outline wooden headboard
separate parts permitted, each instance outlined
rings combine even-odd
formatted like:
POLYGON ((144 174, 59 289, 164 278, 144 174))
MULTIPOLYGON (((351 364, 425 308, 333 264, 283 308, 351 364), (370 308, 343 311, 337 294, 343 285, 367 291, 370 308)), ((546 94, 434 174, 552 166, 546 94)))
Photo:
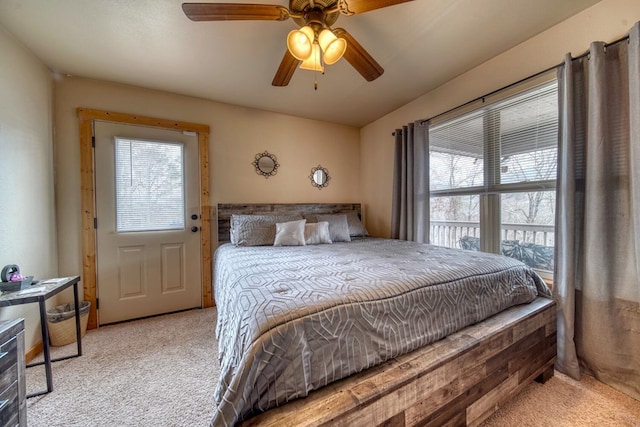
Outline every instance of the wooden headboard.
POLYGON ((229 242, 230 238, 230 220, 232 214, 283 214, 298 213, 302 215, 323 214, 339 213, 356 210, 361 217, 361 203, 336 203, 332 204, 312 203, 288 203, 286 204, 217 204, 218 240, 220 244, 229 242))

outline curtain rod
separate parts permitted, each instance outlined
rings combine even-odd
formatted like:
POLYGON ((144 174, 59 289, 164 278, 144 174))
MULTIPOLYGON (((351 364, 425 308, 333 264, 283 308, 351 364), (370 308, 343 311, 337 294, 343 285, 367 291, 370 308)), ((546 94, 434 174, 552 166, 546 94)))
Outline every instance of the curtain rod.
MULTIPOLYGON (((562 66, 564 66, 564 62, 562 62, 524 78, 483 95, 441 113, 435 115, 427 119, 420 120, 419 123, 422 124, 429 121, 447 114, 481 100, 484 102, 484 99, 507 89, 544 74, 562 66)), ((625 41, 629 41, 629 37, 628 35, 604 45, 605 49, 611 46, 625 41)), ((582 54, 571 58, 575 60, 590 56, 590 51, 588 50, 582 54)), ((395 131, 391 134, 395 136, 395 131)))
POLYGON ((424 123, 447 114, 464 107, 474 103, 480 101, 484 102, 486 98, 505 90, 518 85, 526 81, 537 77, 553 70, 563 65, 564 64, 557 64, 555 65, 512 83, 504 86, 488 93, 484 95, 477 97, 469 101, 438 114, 426 119, 420 120, 420 124, 424 124, 424 123))

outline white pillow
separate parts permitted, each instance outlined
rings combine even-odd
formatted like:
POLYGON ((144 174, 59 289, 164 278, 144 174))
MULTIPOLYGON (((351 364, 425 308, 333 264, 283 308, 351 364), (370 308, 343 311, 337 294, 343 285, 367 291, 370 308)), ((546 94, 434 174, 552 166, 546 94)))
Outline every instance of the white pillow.
POLYGON ((329 244, 332 243, 330 236, 329 229, 329 224, 326 220, 322 222, 305 224, 305 245, 311 245, 327 243, 329 244))
POLYGON ((305 226, 306 220, 302 219, 302 220, 293 221, 282 223, 276 223, 276 231, 275 235, 274 246, 305 246, 305 226))

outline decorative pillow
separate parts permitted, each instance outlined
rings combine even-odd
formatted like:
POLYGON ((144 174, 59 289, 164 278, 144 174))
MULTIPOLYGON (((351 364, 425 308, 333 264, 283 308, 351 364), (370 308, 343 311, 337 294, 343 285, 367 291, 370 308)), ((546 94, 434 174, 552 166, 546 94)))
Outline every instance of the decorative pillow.
POLYGON ((274 246, 305 246, 305 227, 306 219, 300 220, 282 223, 276 223, 276 228, 274 246))
POLYGON ((302 219, 300 215, 294 214, 268 215, 249 215, 233 214, 231 217, 230 241, 237 246, 250 246, 273 245, 275 238, 275 224, 279 222, 285 222, 298 220, 302 219))
POLYGON ((304 232, 306 245, 310 245, 321 244, 325 243, 330 244, 332 243, 330 236, 329 228, 329 224, 326 220, 322 222, 312 223, 305 224, 305 228, 304 232))
POLYGON ((358 211, 348 211, 350 212, 345 212, 347 216, 347 220, 349 231, 350 236, 367 236, 369 235, 365 227, 361 221, 358 215, 358 211))
POLYGON ((349 227, 348 228, 347 218, 346 214, 336 214, 322 215, 318 214, 317 217, 317 221, 320 222, 326 221, 329 222, 330 239, 333 243, 338 242, 350 242, 349 227))

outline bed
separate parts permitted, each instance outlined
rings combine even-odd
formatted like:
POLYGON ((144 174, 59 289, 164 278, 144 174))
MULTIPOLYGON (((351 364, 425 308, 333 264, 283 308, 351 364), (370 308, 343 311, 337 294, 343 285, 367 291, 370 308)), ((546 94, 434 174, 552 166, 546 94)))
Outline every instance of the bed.
MULTIPOLYGON (((219 246, 215 253, 214 290, 218 312, 217 334, 221 372, 215 396, 218 405, 211 425, 445 425, 472 425, 480 423, 502 402, 533 379, 544 381, 552 375, 555 358, 555 309, 547 286, 531 269, 512 259, 478 252, 454 250, 396 240, 349 235, 348 241, 340 241, 340 235, 331 235, 333 243, 293 246, 254 245, 235 236, 237 244, 226 243, 232 214, 239 225, 242 215, 273 214, 279 227, 292 224, 299 228, 299 218, 322 223, 327 219, 335 231, 333 220, 360 215, 359 204, 309 205, 264 205, 218 205, 219 246)), ((263 242, 274 241, 272 236, 261 236, 263 242)))

